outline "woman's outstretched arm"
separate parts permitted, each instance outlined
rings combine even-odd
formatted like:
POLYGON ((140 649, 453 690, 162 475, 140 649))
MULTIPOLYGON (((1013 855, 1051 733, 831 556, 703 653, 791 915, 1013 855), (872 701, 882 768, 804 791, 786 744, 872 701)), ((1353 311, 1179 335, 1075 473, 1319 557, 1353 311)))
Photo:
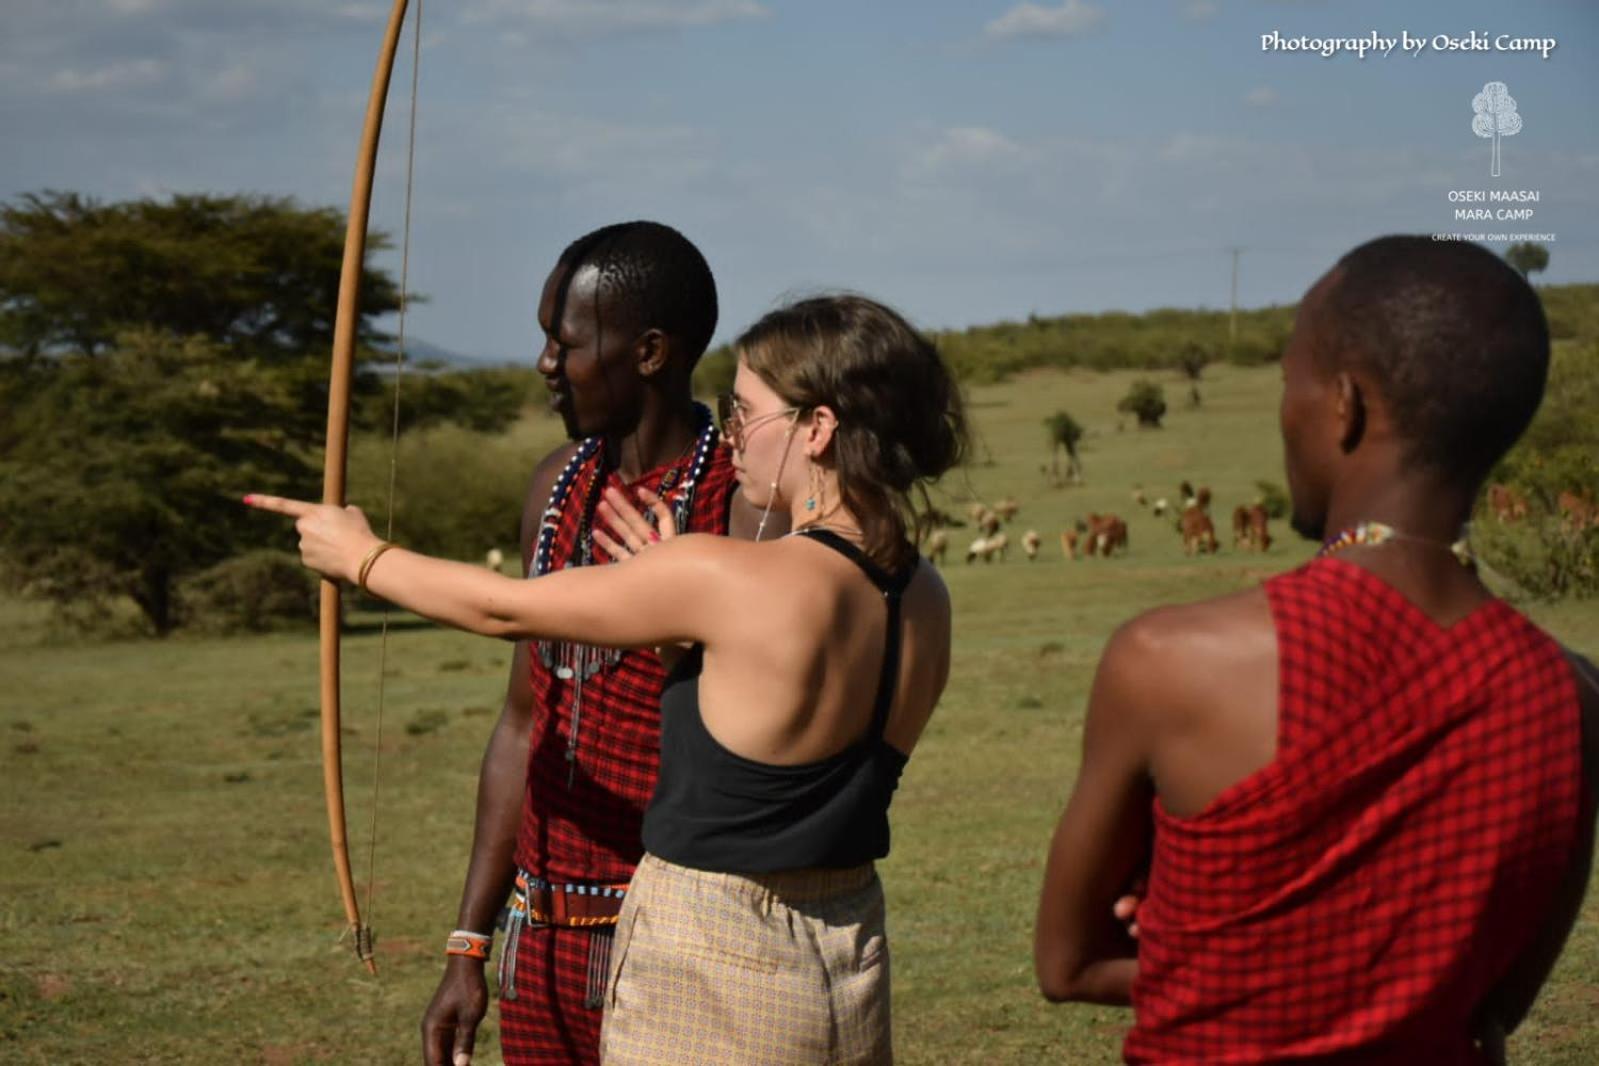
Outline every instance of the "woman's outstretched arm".
POLYGON ((609 647, 644 647, 668 642, 709 640, 731 597, 723 591, 732 568, 726 556, 752 550, 750 546, 707 535, 677 536, 619 564, 564 569, 532 580, 510 578, 475 565, 434 558, 395 547, 378 552, 384 542, 372 533, 361 511, 256 494, 245 499, 251 506, 296 518, 303 563, 330 579, 356 582, 366 564, 366 588, 377 597, 438 622, 478 634, 510 640, 535 639, 567 640, 609 647))

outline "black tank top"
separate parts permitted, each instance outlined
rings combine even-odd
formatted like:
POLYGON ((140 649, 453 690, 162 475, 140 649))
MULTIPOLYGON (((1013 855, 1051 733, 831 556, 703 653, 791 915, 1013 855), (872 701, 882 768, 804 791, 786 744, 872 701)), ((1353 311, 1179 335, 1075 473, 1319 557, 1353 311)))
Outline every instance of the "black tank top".
POLYGON ((897 576, 887 574, 853 545, 828 531, 817 529, 798 532, 854 560, 881 591, 887 606, 886 646, 870 724, 864 737, 829 758, 797 765, 773 765, 744 758, 726 749, 706 730, 699 709, 698 683, 703 664, 703 647, 695 646, 678 664, 666 682, 661 701, 661 761, 657 786, 642 823, 645 850, 672 863, 712 872, 763 873, 811 867, 844 868, 887 856, 890 842, 887 811, 908 757, 882 738, 898 677, 900 653, 900 600, 916 566, 897 576))

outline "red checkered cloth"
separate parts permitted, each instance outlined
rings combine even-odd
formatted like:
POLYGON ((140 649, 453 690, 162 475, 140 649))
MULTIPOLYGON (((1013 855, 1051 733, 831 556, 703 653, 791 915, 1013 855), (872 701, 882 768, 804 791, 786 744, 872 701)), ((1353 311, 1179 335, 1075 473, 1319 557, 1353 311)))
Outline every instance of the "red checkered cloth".
POLYGON ((1280 648, 1278 751, 1276 761, 1228 789, 1193 819, 1172 817, 1156 802, 1154 860, 1140 920, 1139 973, 1132 992, 1136 1021, 1123 1049, 1129 1063, 1250 1063, 1310 1060, 1406 1063, 1482 1063, 1469 1035, 1472 1014, 1539 925, 1576 845, 1581 783, 1578 693, 1558 644, 1501 601, 1489 601, 1457 624, 1443 629, 1376 576, 1343 560, 1328 557, 1266 583, 1280 648))
MULTIPOLYGON (((516 852, 517 865, 536 877, 557 883, 627 883, 642 852, 642 813, 654 790, 659 764, 659 699, 665 675, 656 654, 632 650, 584 682, 575 769, 566 758, 572 715, 573 681, 559 679, 534 650, 531 659, 534 704, 525 799, 516 852)), ((592 935, 587 929, 524 927, 518 942, 515 1000, 501 999, 502 1049, 507 1064, 597 1062, 600 1010, 587 1006, 592 935)), ((737 489, 728 449, 720 444, 695 489, 690 531, 725 534, 732 495, 737 489)), ((551 569, 563 568, 574 558, 581 512, 604 456, 601 448, 576 474, 551 549, 551 569)), ((683 478, 693 456, 685 456, 624 484, 615 470, 606 473, 606 484, 629 492, 641 487, 656 489, 668 471, 676 467, 683 478)), ((595 560, 606 561, 603 551, 595 545, 595 560)))

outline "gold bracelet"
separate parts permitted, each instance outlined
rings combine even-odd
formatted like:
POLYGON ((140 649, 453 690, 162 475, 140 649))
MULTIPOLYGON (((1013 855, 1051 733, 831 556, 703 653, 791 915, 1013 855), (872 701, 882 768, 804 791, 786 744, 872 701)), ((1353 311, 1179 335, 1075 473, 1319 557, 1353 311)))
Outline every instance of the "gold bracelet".
POLYGON ((369 592, 367 584, 371 570, 378 559, 388 550, 394 546, 393 542, 381 541, 366 554, 358 569, 357 583, 362 592, 369 592))

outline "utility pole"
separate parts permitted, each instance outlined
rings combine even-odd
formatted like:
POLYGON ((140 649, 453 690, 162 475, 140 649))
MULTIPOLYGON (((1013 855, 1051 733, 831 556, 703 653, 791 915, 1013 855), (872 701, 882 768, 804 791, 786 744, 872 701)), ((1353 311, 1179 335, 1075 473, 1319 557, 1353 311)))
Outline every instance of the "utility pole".
POLYGON ((1239 261, 1242 248, 1234 247, 1230 249, 1232 258, 1231 293, 1230 306, 1228 355, 1230 361, 1235 354, 1237 335, 1237 294, 1239 261))

